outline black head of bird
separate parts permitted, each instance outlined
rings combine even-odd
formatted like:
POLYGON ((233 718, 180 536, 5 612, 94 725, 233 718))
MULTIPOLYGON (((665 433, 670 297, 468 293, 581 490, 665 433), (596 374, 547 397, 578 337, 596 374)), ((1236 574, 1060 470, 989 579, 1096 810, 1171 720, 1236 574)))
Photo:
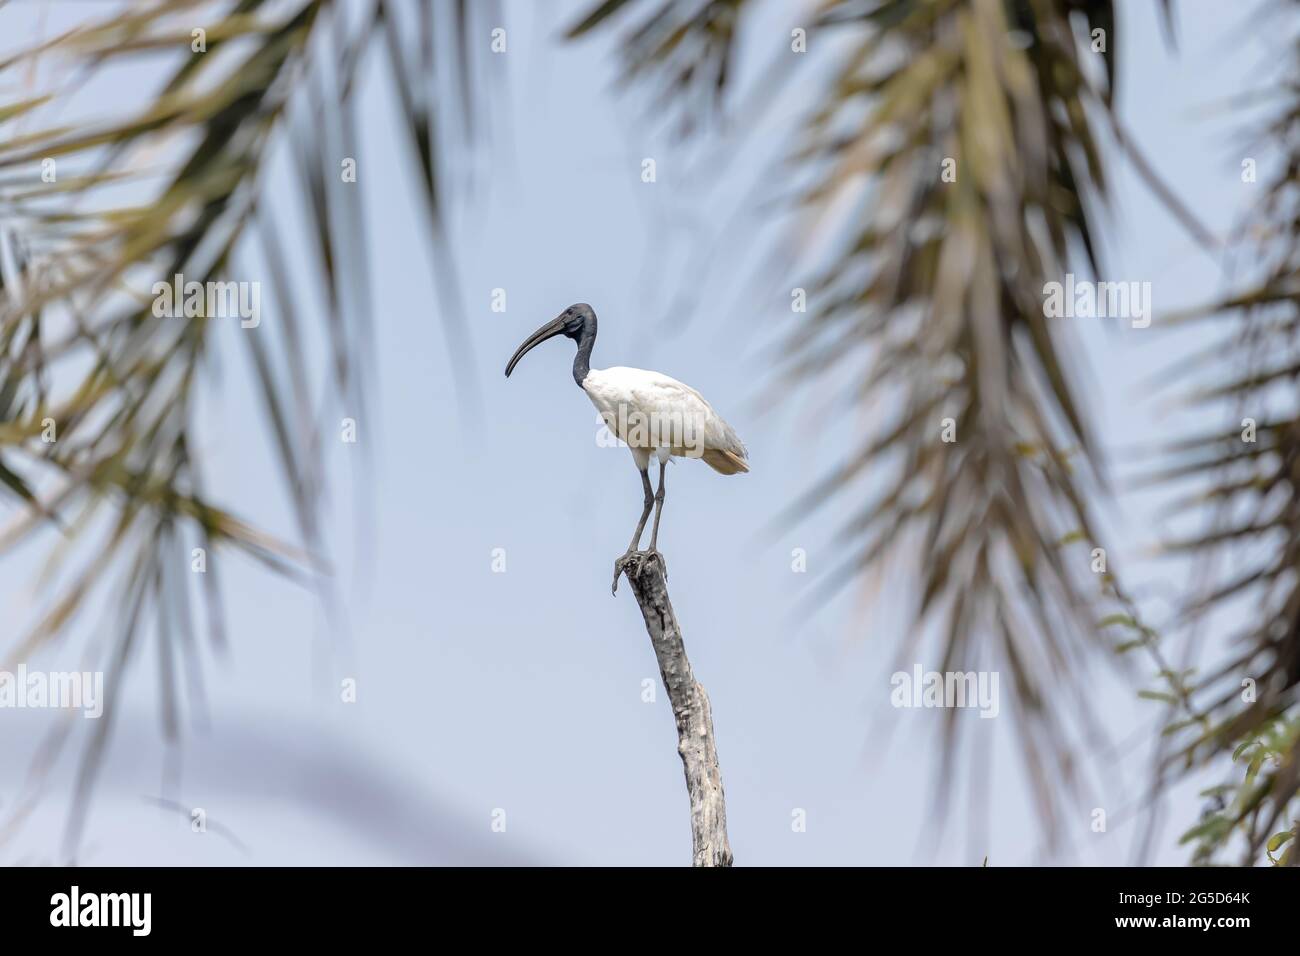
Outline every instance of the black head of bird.
POLYGON ((579 354, 574 367, 575 379, 580 387, 589 367, 589 360, 597 330, 597 320, 593 309, 585 303, 578 303, 570 306, 554 319, 532 333, 518 348, 506 366, 505 374, 508 378, 523 356, 536 346, 553 337, 560 335, 573 339, 578 346, 579 354))

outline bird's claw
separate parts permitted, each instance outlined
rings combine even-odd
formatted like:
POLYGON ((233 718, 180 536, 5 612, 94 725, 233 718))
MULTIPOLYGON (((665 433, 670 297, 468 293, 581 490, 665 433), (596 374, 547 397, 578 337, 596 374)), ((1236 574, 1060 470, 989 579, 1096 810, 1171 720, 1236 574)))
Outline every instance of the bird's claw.
POLYGON ((618 584, 625 565, 635 555, 634 551, 630 550, 615 560, 614 565, 614 572, 611 593, 616 596, 618 584))
POLYGON ((665 582, 668 577, 666 562, 663 555, 655 549, 643 551, 634 551, 630 550, 615 560, 614 565, 614 573, 611 592, 616 596, 618 583, 627 564, 634 559, 640 559, 652 557, 658 561, 663 571, 665 582))

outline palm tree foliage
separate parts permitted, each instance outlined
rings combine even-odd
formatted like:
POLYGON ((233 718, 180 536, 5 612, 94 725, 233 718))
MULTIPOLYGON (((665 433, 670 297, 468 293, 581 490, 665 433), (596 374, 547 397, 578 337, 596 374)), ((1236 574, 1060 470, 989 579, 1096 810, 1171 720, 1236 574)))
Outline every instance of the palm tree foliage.
MULTIPOLYGON (((1239 847, 1247 862, 1265 855, 1276 862, 1300 862, 1291 842, 1300 826, 1300 530, 1300 404, 1294 391, 1300 375, 1300 100, 1300 49, 1297 45, 1277 105, 1249 145, 1279 157, 1274 169, 1259 185, 1262 196, 1241 228, 1248 270, 1239 290, 1179 319, 1219 326, 1206 384, 1187 389, 1191 406, 1226 418, 1230 428, 1189 436, 1166 449, 1156 477, 1196 487, 1177 507, 1212 510, 1215 519, 1205 531, 1168 543, 1171 549, 1188 552, 1217 572, 1185 610, 1187 620, 1209 619, 1217 612, 1233 621, 1234 653, 1195 685, 1196 721, 1181 713, 1166 729, 1180 744, 1170 760, 1170 769, 1207 765, 1228 751, 1239 767, 1228 782, 1205 793, 1213 801, 1183 840, 1194 844, 1197 861, 1216 862, 1239 847)), ((1184 372, 1200 372, 1204 356, 1184 372)))
MULTIPOLYGON (((495 20, 494 4, 337 3, 332 0, 160 0, 124 5, 0 61, 0 76, 14 88, 49 63, 62 83, 0 104, 0 266, 0 481, 22 509, 0 538, 5 551, 51 540, 51 572, 61 585, 16 650, 20 660, 58 636, 102 594, 111 594, 122 616, 108 653, 106 711, 81 762, 75 806, 84 807, 119 700, 120 679, 151 630, 164 679, 166 733, 175 736, 184 704, 201 705, 200 646, 191 605, 191 547, 242 552, 281 572, 312 581, 325 566, 320 529, 322 428, 364 408, 369 306, 364 225, 356 187, 343 182, 341 163, 360 154, 354 91, 370 50, 384 58, 406 121, 432 233, 433 265, 448 297, 455 293, 441 236, 443 139, 465 139, 466 122, 447 104, 473 104, 470 33, 495 20), (301 540, 281 542, 241 521, 207 493, 195 454, 195 404, 210 378, 215 324, 155 316, 151 286, 180 273, 188 281, 268 279, 278 320, 243 335, 301 540), (62 107, 99 72, 143 57, 161 58, 163 81, 109 115, 65 126, 47 106, 62 107), (307 226, 305 237, 289 236, 262 201, 269 165, 277 154, 290 157, 307 226), (321 306, 299 307, 300 289, 285 251, 290 239, 309 250, 306 287, 323 289, 321 306), (312 381, 303 355, 316 341, 328 342, 328 378, 312 381), (453 70, 464 92, 434 113, 435 92, 453 70), (84 562, 69 573, 64 564, 79 555, 84 562)), ((210 643, 224 645, 217 561, 202 576, 210 643)), ((442 308, 450 350, 468 348, 454 308, 442 308)), ((48 767, 64 737, 54 735, 41 764, 48 767)), ((69 829, 69 848, 75 850, 80 814, 69 829)))

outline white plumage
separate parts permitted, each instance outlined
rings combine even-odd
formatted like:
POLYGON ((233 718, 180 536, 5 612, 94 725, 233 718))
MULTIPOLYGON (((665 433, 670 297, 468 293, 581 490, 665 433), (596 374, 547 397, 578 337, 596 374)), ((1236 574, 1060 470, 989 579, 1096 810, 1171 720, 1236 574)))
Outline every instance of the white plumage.
POLYGON ((645 471, 652 456, 664 463, 669 457, 700 458, 717 471, 727 475, 748 471, 747 451, 734 430, 696 390, 662 373, 629 367, 613 367, 606 369, 590 369, 580 385, 614 434, 628 444, 638 468, 645 471))

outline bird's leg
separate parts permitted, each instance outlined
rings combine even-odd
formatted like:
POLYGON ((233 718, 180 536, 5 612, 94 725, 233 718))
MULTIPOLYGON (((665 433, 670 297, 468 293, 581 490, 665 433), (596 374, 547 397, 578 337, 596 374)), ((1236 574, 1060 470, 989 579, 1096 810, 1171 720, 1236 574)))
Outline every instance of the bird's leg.
POLYGON ((655 499, 647 470, 643 468, 640 472, 643 486, 643 510, 632 539, 626 553, 634 553, 637 549, 655 499))
POLYGON ((657 537, 665 495, 665 484, 666 460, 661 460, 659 486, 654 497, 656 508, 651 540, 649 550, 657 553, 657 537))
POLYGON ((618 581, 624 565, 628 559, 637 549, 652 507, 655 500, 647 469, 641 469, 640 473, 644 491, 643 510, 632 539, 625 554, 615 561, 612 591, 616 595, 618 581))

